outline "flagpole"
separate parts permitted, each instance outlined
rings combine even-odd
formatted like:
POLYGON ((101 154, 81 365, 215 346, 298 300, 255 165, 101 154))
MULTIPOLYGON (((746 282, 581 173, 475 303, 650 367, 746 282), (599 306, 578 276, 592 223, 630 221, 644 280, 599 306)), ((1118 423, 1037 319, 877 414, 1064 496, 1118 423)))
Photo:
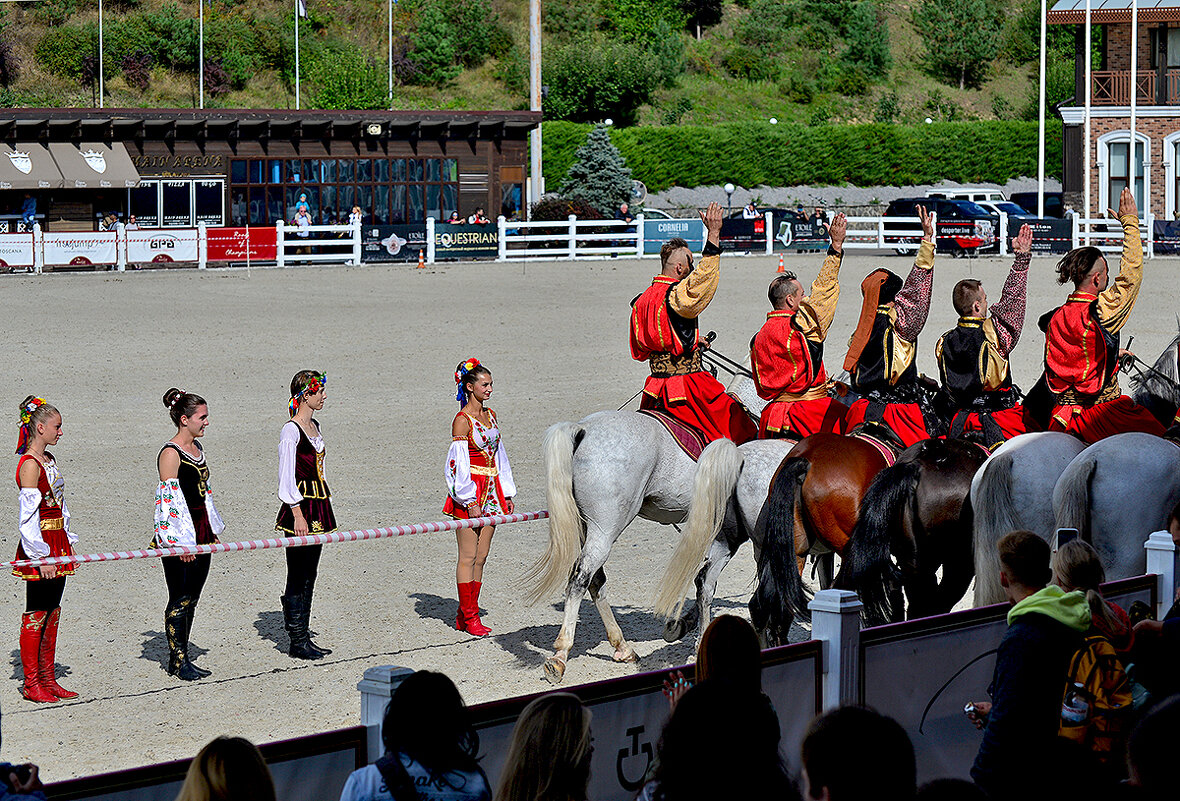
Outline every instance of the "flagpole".
POLYGON ((299 0, 294 0, 294 34, 295 56, 295 109, 300 110, 300 85, 299 50, 299 34, 298 30, 299 10, 299 0))
POLYGON ((203 16, 204 0, 199 0, 199 56, 198 60, 199 84, 199 108, 203 109, 204 87, 204 65, 203 16))
POLYGON ((393 103, 393 19, 392 15, 393 11, 393 0, 388 0, 388 94, 389 108, 392 109, 393 103))
POLYGON ((1038 187, 1037 214, 1038 218, 1044 218, 1045 168, 1045 135, 1046 73, 1047 4, 1046 0, 1040 0, 1040 47, 1038 101, 1039 110, 1038 117, 1038 187))
POLYGON ((98 4, 99 18, 99 45, 98 62, 99 102, 99 108, 104 108, 104 73, 103 50, 103 0, 99 0, 98 4))

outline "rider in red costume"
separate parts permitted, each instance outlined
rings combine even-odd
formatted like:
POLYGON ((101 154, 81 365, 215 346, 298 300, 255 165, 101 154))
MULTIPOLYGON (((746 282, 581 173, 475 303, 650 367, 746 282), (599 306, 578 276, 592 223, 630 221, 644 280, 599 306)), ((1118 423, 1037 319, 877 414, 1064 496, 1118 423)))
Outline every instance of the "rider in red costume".
POLYGON ((782 437, 798 439, 817 433, 843 433, 847 408, 829 395, 833 383, 827 376, 822 360, 824 340, 834 317, 839 291, 838 277, 847 225, 845 215, 839 213, 828 228, 831 241, 825 260, 808 296, 804 296, 803 287, 794 273, 783 273, 772 280, 768 293, 773 309, 751 343, 751 362, 753 377, 759 396, 769 402, 761 414, 759 433, 761 438, 782 437))
POLYGON ((878 422, 890 430, 905 447, 938 434, 939 422, 919 383, 915 359, 917 339, 925 324, 930 304, 935 247, 934 217, 922 206, 917 206, 924 233, 912 269, 903 283, 900 277, 885 269, 874 270, 862 283, 863 305, 857 328, 851 339, 843 369, 849 371, 853 391, 862 396, 851 405, 846 420, 846 431, 864 422, 878 422))
POLYGON ((953 290, 953 301, 960 318, 956 327, 942 336, 936 346, 946 417, 950 422, 949 436, 961 437, 972 432, 982 433, 984 445, 991 447, 1029 430, 1029 421, 1012 385, 1008 357, 1020 337, 1026 309, 1027 275, 1031 257, 1032 229, 1024 224, 1012 244, 1015 259, 998 302, 989 309, 986 293, 977 279, 962 279, 953 290))
POLYGON ((674 238, 661 247, 661 273, 653 278, 651 286, 632 302, 630 343, 632 356, 636 361, 650 361, 651 374, 644 384, 640 409, 657 409, 701 432, 708 441, 726 437, 739 444, 755 438, 758 430, 743 408, 714 377, 702 369, 697 319, 713 298, 719 282, 720 234, 723 210, 712 202, 702 217, 708 235, 700 263, 694 268, 691 251, 684 239, 674 238))
POLYGON ((1045 381, 1054 401, 1048 429, 1070 433, 1090 443, 1123 432, 1142 432, 1163 435, 1165 428, 1149 411, 1122 394, 1118 382, 1119 332, 1129 317, 1141 285, 1143 258, 1136 204, 1132 192, 1126 187, 1120 197, 1117 217, 1123 226, 1124 240, 1119 273, 1109 285, 1108 264, 1099 249, 1092 247, 1076 248, 1058 262, 1059 284, 1071 280, 1075 287, 1064 305, 1042 316, 1039 326, 1046 332, 1045 381))

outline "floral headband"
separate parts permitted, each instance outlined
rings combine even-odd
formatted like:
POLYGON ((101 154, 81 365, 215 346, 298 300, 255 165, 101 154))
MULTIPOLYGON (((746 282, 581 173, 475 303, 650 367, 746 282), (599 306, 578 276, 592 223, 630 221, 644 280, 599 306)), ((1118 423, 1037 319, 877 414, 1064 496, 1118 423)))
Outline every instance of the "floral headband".
POLYGON ((24 453, 27 448, 29 436, 29 430, 33 413, 40 407, 46 403, 45 399, 39 397, 35 397, 21 407, 20 416, 20 424, 17 447, 15 452, 18 454, 24 453))
POLYGON ((458 386, 456 398, 460 405, 466 404, 466 394, 464 386, 464 380, 470 372, 481 365, 478 359, 472 357, 459 364, 455 372, 455 380, 458 386))
POLYGON ((300 403, 301 398, 305 395, 314 394, 320 391, 326 384, 326 372, 312 375, 302 389, 291 398, 289 406, 290 417, 294 417, 300 403))

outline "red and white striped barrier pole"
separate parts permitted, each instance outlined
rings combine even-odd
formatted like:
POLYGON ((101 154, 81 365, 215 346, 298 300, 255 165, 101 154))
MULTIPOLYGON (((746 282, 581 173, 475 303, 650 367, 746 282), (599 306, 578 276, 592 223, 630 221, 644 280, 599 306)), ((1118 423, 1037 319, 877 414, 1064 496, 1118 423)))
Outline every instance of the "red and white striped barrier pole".
POLYGON ((247 541, 125 551, 19 560, 0 563, 0 568, 25 567, 74 563, 114 561, 184 555, 245 551, 380 539, 424 533, 439 532, 523 522, 548 518, 547 509, 532 512, 497 515, 461 520, 442 521, 404 526, 314 534, 297 537, 284 537, 247 541))

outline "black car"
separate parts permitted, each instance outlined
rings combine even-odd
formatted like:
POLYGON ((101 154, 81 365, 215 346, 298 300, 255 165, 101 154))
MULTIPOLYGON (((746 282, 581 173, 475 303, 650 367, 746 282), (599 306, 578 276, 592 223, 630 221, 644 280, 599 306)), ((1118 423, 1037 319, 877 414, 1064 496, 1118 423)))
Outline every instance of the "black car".
MULTIPOLYGON (((1045 217, 1063 218, 1064 214, 1063 192, 1044 192, 1044 213, 1045 217)), ((1011 201, 1033 215, 1037 215, 1038 197, 1038 192, 1023 192, 1011 194, 1011 201)))
MULTIPOLYGON (((998 249, 998 216, 970 201, 933 198, 911 198, 891 201, 883 217, 918 217, 917 207, 921 205, 936 215, 936 251, 956 255, 972 255, 998 249)), ((903 229, 886 221, 885 242, 894 247, 899 255, 915 252, 921 239, 918 222, 906 223, 903 229)))
POLYGON ((738 250, 762 251, 766 243, 765 214, 770 211, 772 222, 772 236, 777 237, 784 224, 790 226, 806 222, 806 218, 801 216, 795 210, 782 208, 758 208, 759 216, 753 219, 744 218, 742 209, 734 210, 724 219, 720 236, 722 243, 738 250))

